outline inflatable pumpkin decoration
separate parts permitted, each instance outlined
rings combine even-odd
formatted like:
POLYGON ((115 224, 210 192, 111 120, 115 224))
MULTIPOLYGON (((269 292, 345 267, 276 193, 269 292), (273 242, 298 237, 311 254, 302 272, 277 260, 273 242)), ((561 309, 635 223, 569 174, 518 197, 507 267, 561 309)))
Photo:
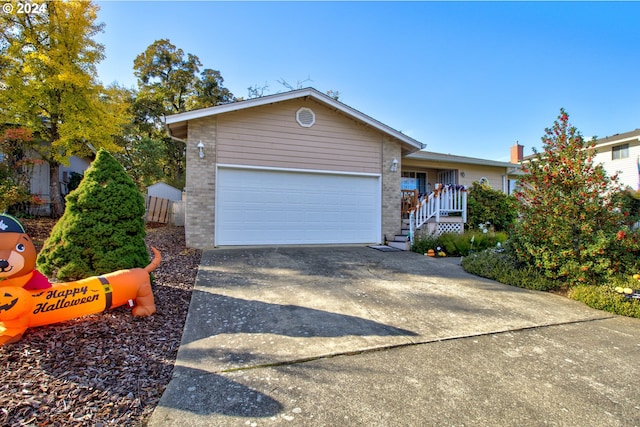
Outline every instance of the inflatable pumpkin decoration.
POLYGON ((0 345, 18 341, 27 328, 59 322, 121 306, 128 303, 133 306, 132 314, 136 316, 148 316, 154 314, 156 310, 149 275, 161 262, 160 252, 152 247, 154 259, 147 267, 124 270, 72 282, 51 284, 45 276, 35 270, 36 250, 31 240, 18 220, 10 215, 2 214, 0 218, 0 345))

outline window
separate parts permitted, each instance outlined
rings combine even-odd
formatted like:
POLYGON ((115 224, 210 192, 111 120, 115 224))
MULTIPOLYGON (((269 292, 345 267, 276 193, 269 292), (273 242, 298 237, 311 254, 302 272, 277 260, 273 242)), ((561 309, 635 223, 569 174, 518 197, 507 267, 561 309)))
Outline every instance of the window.
POLYGON ((403 171, 401 175, 402 177, 402 189, 418 189, 419 194, 423 194, 427 193, 431 191, 427 182, 427 172, 403 171))
POLYGON ((457 169, 453 170, 442 170, 438 171, 437 182, 446 185, 457 185, 458 183, 457 176, 458 178, 458 170, 457 169))
POLYGON ((619 146, 612 147, 612 160, 617 160, 627 158, 629 157, 629 147, 628 143, 623 145, 619 145, 619 146))

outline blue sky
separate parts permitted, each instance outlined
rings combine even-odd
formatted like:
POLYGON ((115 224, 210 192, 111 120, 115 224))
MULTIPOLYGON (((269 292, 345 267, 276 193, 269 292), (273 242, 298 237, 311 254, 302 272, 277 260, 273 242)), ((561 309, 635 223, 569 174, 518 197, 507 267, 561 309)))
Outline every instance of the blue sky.
POLYGON ((283 79, 294 86, 299 82, 322 91, 339 91, 341 101, 427 145, 427 150, 496 160, 508 160, 510 147, 518 140, 530 155, 532 146, 539 147, 545 128, 551 126, 563 106, 570 115, 570 122, 585 136, 607 136, 640 128, 640 2, 336 2, 96 1, 101 9, 97 19, 105 24, 105 31, 95 38, 105 45, 106 58, 98 67, 99 79, 106 84, 116 82, 127 87, 136 87, 132 60, 156 40, 166 38, 186 52, 198 56, 203 67, 221 71, 225 86, 237 96, 247 97, 248 86, 269 84, 267 95, 287 90, 276 81, 283 79))

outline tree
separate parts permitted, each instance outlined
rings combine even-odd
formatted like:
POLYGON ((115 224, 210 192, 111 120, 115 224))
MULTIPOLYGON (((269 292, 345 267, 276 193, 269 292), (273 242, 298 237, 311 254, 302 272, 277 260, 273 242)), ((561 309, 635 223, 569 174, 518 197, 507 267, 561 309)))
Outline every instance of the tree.
POLYGON ((543 152, 534 151, 535 157, 522 166, 526 175, 521 178, 522 190, 516 195, 520 202, 521 218, 517 223, 513 235, 513 246, 517 259, 526 265, 540 270, 548 277, 571 285, 578 282, 601 283, 613 274, 624 268, 623 261, 629 253, 637 253, 637 240, 623 229, 626 212, 622 208, 617 195, 620 189, 616 176, 608 177, 602 165, 593 163, 594 143, 586 141, 575 127, 569 125, 569 115, 562 109, 552 128, 546 129, 543 139, 543 152))
POLYGON ((4 123, 19 125, 33 130, 35 136, 44 142, 38 149, 40 156, 50 164, 51 215, 58 218, 62 213, 63 203, 58 175, 60 163, 66 163, 71 155, 86 156, 92 155, 92 147, 101 147, 114 151, 119 149, 112 138, 121 132, 123 126, 129 119, 125 108, 116 101, 108 89, 101 86, 97 80, 96 64, 103 59, 103 47, 92 38, 103 29, 103 25, 95 23, 98 7, 88 1, 75 1, 45 1, 46 7, 39 9, 39 13, 26 14, 6 13, 0 14, 0 49, 2 53, 2 66, 0 70, 0 119, 4 123))
POLYGON ((28 157, 27 153, 34 143, 32 133, 30 130, 22 128, 6 128, 0 139, 0 195, 0 212, 6 212, 13 206, 17 204, 24 203, 30 200, 29 182, 35 161, 28 157))
MULTIPOLYGON (((162 144, 165 157, 164 172, 171 184, 179 187, 183 184, 185 164, 184 153, 184 143, 167 137, 163 122, 164 116, 201 108, 209 107, 235 101, 233 94, 223 86, 223 79, 219 71, 211 69, 205 69, 200 73, 201 62, 197 56, 189 53, 185 55, 184 51, 174 45, 167 39, 160 39, 151 44, 145 51, 137 56, 134 61, 134 73, 138 80, 138 91, 135 96, 134 111, 135 123, 142 129, 148 131, 147 137, 162 144)), ((148 145, 150 141, 136 138, 130 145, 148 145)), ((131 153, 144 150, 131 149, 131 153)))
POLYGON ((248 94, 248 99, 260 98, 260 97, 264 96, 267 91, 269 90, 269 86, 267 82, 265 82, 263 86, 258 86, 257 84, 250 86, 247 88, 248 94))
MULTIPOLYGON (((185 58, 183 50, 178 48, 167 39, 162 39, 154 42, 142 53, 137 56, 134 61, 134 74, 138 79, 139 92, 138 97, 156 105, 154 111, 160 111, 164 114, 173 114, 186 111, 188 100, 195 94, 195 85, 201 64, 197 56, 190 54, 185 58)), ((149 117, 161 124, 162 117, 154 115, 149 117)))
POLYGON ((101 149, 85 174, 77 189, 69 193, 64 214, 53 228, 37 259, 37 269, 47 276, 55 276, 60 280, 74 280, 128 268, 143 267, 150 263, 144 240, 145 236, 144 214, 145 210, 144 198, 132 180, 113 156, 101 149))
POLYGON ((227 88, 223 87, 224 80, 219 71, 210 69, 204 69, 201 74, 200 79, 195 82, 195 93, 190 101, 189 110, 209 107, 217 105, 230 103, 235 101, 233 94, 227 88))
MULTIPOLYGON (((266 81, 263 86, 255 85, 247 87, 248 95, 248 99, 252 99, 257 98, 264 96, 269 89, 269 85, 266 81)), ((309 77, 304 80, 300 80, 296 82, 295 86, 289 83, 282 78, 276 82, 285 87, 289 91, 298 90, 302 89, 307 82, 314 82, 309 77)), ((339 91, 333 90, 327 90, 325 94, 335 100, 339 100, 341 95, 339 91)))
POLYGON ((123 152, 116 154, 116 158, 120 161, 124 168, 141 190, 165 177, 163 166, 166 159, 165 146, 161 140, 145 137, 137 139, 135 143, 126 145, 123 152))

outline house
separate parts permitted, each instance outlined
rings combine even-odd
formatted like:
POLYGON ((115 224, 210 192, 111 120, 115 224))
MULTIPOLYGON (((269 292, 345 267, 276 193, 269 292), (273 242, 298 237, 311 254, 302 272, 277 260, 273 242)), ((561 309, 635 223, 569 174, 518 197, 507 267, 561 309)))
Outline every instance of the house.
POLYGON ((186 142, 186 184, 185 229, 187 246, 197 248, 234 245, 379 243, 385 234, 392 235, 400 232, 400 173, 397 168, 403 156, 423 148, 421 143, 340 102, 313 89, 302 89, 294 91, 182 113, 166 117, 166 125, 170 136, 186 142))
MULTIPOLYGON (((628 187, 634 190, 640 190, 640 128, 636 130, 624 133, 597 139, 594 142, 594 146, 595 154, 593 158, 594 164, 602 164, 608 176, 612 176, 618 174, 619 180, 623 187, 628 187)), ((512 162, 530 161, 535 155, 523 156, 522 149, 520 145, 520 152, 512 162)))
MULTIPOLYGON (((503 179, 480 164, 469 158, 456 158, 421 152, 424 144, 312 88, 307 88, 173 115, 165 117, 168 135, 186 143, 185 231, 187 246, 201 249, 231 245, 367 244, 383 242, 386 236, 400 235, 403 227, 401 186, 413 177, 417 186, 425 187, 428 182, 447 179, 448 183, 467 182, 477 175, 497 182, 503 179)), ((499 174, 505 174, 507 167, 501 163, 499 174)), ((437 209, 429 215, 439 214, 443 209, 437 209)), ((461 211, 459 203, 451 209, 461 211)))
POLYGON ((640 190, 640 168, 639 164, 640 154, 640 128, 633 131, 598 139, 595 142, 596 155, 594 157, 595 164, 601 163, 609 176, 612 176, 617 173, 621 184, 625 187, 629 187, 634 190, 640 190))

